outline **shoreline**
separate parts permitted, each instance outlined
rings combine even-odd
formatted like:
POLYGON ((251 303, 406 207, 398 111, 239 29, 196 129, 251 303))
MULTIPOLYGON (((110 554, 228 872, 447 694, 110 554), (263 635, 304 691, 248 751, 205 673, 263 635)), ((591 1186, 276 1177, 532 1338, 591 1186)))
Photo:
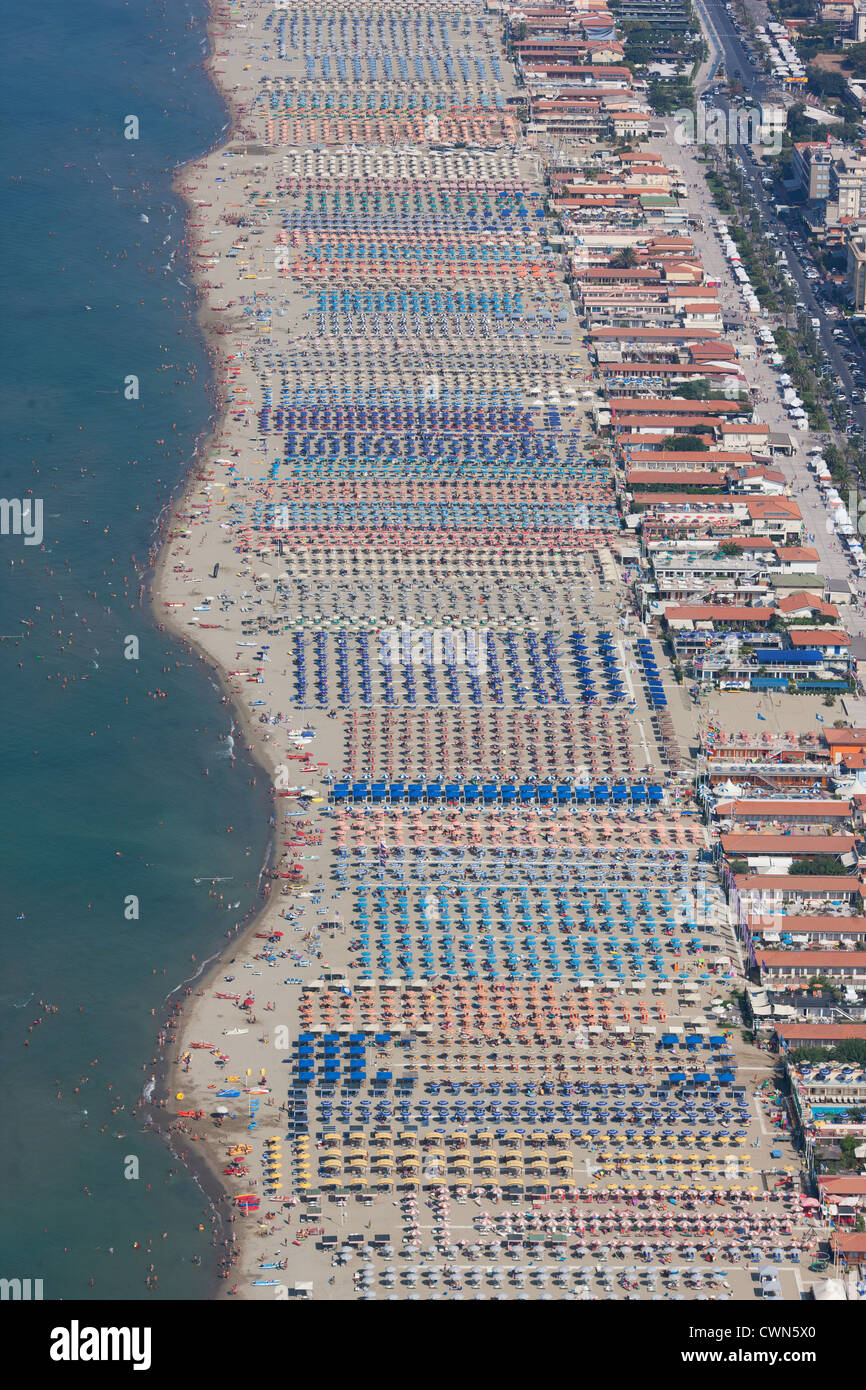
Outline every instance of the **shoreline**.
MULTIPOLYGON (((209 17, 206 24, 208 52, 201 62, 225 106, 229 124, 222 141, 176 169, 170 184, 184 207, 185 229, 182 243, 195 298, 194 315, 202 333, 214 391, 214 407, 207 427, 198 437, 189 466, 163 506, 145 567, 139 572, 141 600, 157 630, 168 631, 184 649, 195 654, 214 677, 237 728, 242 730, 253 762, 270 776, 270 771, 254 732, 248 711, 232 690, 224 668, 168 611, 160 614, 157 606, 166 581, 171 537, 159 534, 174 513, 192 495, 202 475, 207 450, 216 443, 229 408, 219 376, 222 360, 219 343, 220 333, 209 319, 207 291, 195 266, 190 238, 196 206, 191 194, 182 187, 194 168, 226 151, 241 131, 244 109, 236 97, 236 88, 224 82, 215 61, 218 35, 217 0, 208 0, 209 17)), ((234 1219, 229 1210, 230 1191, 221 1174, 215 1152, 202 1146, 192 1151, 179 1146, 184 1133, 172 1128, 168 1109, 173 1099, 171 1075, 190 1029, 196 998, 203 997, 232 952, 243 951, 268 912, 267 894, 234 936, 219 947, 204 969, 180 981, 165 999, 157 1024, 157 1034, 168 1030, 168 1038, 157 1046, 157 1064, 151 1079, 156 1083, 147 1101, 140 1096, 136 1106, 173 1155, 190 1172, 214 1214, 217 1234, 224 1237, 234 1219), (199 985, 174 1012, 170 999, 186 991, 193 980, 199 985)), ((218 1250, 214 1256, 209 1300, 228 1296, 228 1281, 219 1277, 218 1250)), ((259 872, 259 895, 276 850, 276 826, 274 822, 259 872)))
MULTIPOLYGON (((174 183, 188 210, 184 240, 191 279, 199 295, 197 311, 213 372, 215 406, 209 431, 203 433, 183 482, 162 513, 149 593, 155 622, 197 653, 215 675, 256 764, 266 770, 272 783, 274 821, 267 862, 275 875, 292 851, 281 848, 276 834, 283 826, 273 779, 280 754, 294 756, 285 745, 292 733, 283 717, 315 729, 315 757, 326 760, 294 771, 313 772, 315 786, 321 781, 321 767, 342 771, 346 766, 345 730, 329 721, 320 700, 312 706, 294 697, 290 683, 271 666, 257 666, 255 674, 231 668, 250 664, 240 653, 241 636, 240 614, 257 612, 250 604, 270 605, 270 584, 276 599, 277 552, 268 557, 240 547, 236 515, 220 529, 218 505, 230 499, 244 507, 267 482, 277 440, 264 441, 257 425, 254 402, 260 401, 262 362, 281 350, 286 329, 288 350, 295 354, 295 371, 306 372, 307 343, 315 337, 304 324, 303 292, 289 279, 272 280, 266 247, 255 240, 268 217, 256 191, 276 178, 286 157, 275 147, 262 147, 252 135, 253 154, 246 155, 232 149, 243 114, 240 82, 231 82, 244 71, 246 55, 235 50, 217 72, 217 38, 213 24, 208 68, 233 117, 226 139, 211 152, 178 169, 174 183), (215 560, 218 564, 219 590, 230 593, 227 604, 213 597, 211 613, 224 612, 226 623, 209 623, 206 635, 190 618, 192 607, 206 605, 215 560), (257 681, 256 695, 267 712, 258 723, 244 694, 244 679, 257 681), (270 323, 271 305, 288 316, 278 338, 270 323), (263 306, 266 319, 264 342, 257 336, 257 313, 263 306), (218 320, 217 313, 243 303, 245 311, 218 320), (210 283, 227 270, 226 285, 210 283), (242 208, 243 228, 237 227, 237 209, 242 208), (272 281, 259 292, 258 279, 272 281), (248 298, 245 280, 254 282, 248 298), (218 449, 223 462, 211 461, 218 449), (222 547, 230 535, 228 552, 222 547), (270 169, 264 170, 266 152, 270 169)), ((213 1140, 213 1094, 222 1072, 218 1054, 230 1047, 229 1080, 236 1082, 235 1096, 243 1095, 244 1072, 250 1087, 254 1069, 265 1081, 265 1063, 289 1061, 286 1048, 274 1059, 268 1023, 252 1019, 246 1028, 248 1016, 238 1003, 221 1003, 212 987, 235 961, 258 975, 248 947, 267 925, 289 931, 280 945, 297 944, 299 969, 312 966, 306 979, 287 979, 272 989, 280 1011, 267 1016, 288 1037, 298 1037, 310 996, 294 989, 316 978, 314 954, 324 970, 348 968, 350 976, 356 967, 352 944, 342 937, 343 923, 335 933, 294 895, 286 898, 274 892, 230 943, 232 950, 221 949, 177 1012, 175 1033, 163 1047, 158 1098, 162 1105, 150 1113, 166 1116, 161 1128, 173 1146, 183 1141, 179 1123, 206 1127, 209 1142, 213 1140), (184 1107, 203 1115, 199 1121, 176 1121, 176 1095, 182 1095, 184 1107), (286 922, 278 914, 281 901, 292 909, 286 922), (331 966, 325 958, 333 949, 337 957, 331 966), (294 934, 305 932, 306 949, 294 934)), ((264 1193, 265 1138, 278 1136, 286 1168, 298 1157, 283 1115, 289 1105, 277 1104, 270 1094, 256 1121, 255 1135, 237 1113, 226 1125, 225 1136, 183 1152, 184 1163, 205 1169, 222 1227, 232 1224, 236 1240, 235 1286, 242 1299, 268 1298, 272 1290, 255 1286, 269 1281, 255 1278, 262 1259, 279 1260, 287 1256, 297 1192, 289 1199, 264 1193), (243 1188, 234 1187, 217 1166, 228 1142, 246 1144, 252 1144, 249 1166, 241 1157, 243 1188), (236 1214, 232 1195, 250 1190, 262 1196, 258 1218, 236 1214), (271 1237, 264 1247, 255 1236, 271 1237), (283 1249, 272 1249, 281 1237, 283 1249)), ((305 1249, 303 1225, 292 1243, 291 1276, 302 1281, 317 1272, 312 1243, 305 1249)), ((316 817, 321 846, 319 869, 328 881, 335 848, 329 813, 316 817)), ((446 557, 447 571, 435 570, 437 579, 467 580, 473 589, 491 562, 469 576, 456 554, 446 557)), ((520 149, 506 143, 508 166, 515 177, 530 177, 530 163, 520 149)), ((335 561, 347 588, 358 583, 356 561, 335 561)), ((218 1268, 216 1298, 230 1296, 235 1278, 224 1278, 218 1268)), ((379 1206, 375 1218, 388 1229, 399 1216, 379 1206)), ((260 9, 245 6, 237 19, 259 18, 260 9)), ((514 372, 509 356, 497 359, 497 371, 514 372)), ((341 1300, 352 1295, 342 1286, 325 1296, 341 1300)), ((395 368, 389 355, 384 365, 384 381, 395 368)), ((302 568, 317 551, 300 551, 302 568)), ((329 575, 335 559, 327 552, 323 562, 329 575)), ((288 1097, 281 1077, 276 1083, 283 1101, 288 1097)), ((554 373, 564 369, 565 358, 557 358, 554 373)), ((336 1222, 338 1217, 325 1213, 324 1223, 336 1222)), ((259 609, 259 631, 267 610, 259 609)), ((294 892, 310 885, 304 878, 294 892)), ((264 1007, 277 1010, 274 1001, 264 1007)), ((462 602, 473 602, 467 593, 462 602)))

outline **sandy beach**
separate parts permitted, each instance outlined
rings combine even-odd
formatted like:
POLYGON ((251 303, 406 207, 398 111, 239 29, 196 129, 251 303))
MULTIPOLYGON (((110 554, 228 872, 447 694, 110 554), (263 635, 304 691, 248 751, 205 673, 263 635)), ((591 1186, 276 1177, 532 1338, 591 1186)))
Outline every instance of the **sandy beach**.
MULTIPOLYGON (((731 997, 743 965, 689 789, 698 722, 653 638, 670 710, 647 703, 640 629, 624 580, 610 451, 595 433, 596 389, 558 255, 547 241, 542 163, 506 105, 515 89, 497 15, 443 3, 421 14, 403 6, 393 49, 420 65, 429 21, 462 55, 451 98, 429 64, 409 89, 433 105, 353 107, 355 96, 393 90, 380 71, 349 84, 323 67, 311 16, 242 3, 212 8, 210 71, 233 111, 229 142, 178 176, 189 210, 188 249, 215 362, 220 415, 166 524, 151 595, 157 620, 205 657, 224 687, 235 748, 242 738, 273 786, 273 854, 264 872, 262 912, 186 990, 179 1027, 168 1038, 161 1124, 170 1126, 172 1146, 224 1187, 220 1295, 247 1299, 393 1297, 573 1298, 754 1297, 756 1251, 778 1263, 784 1298, 798 1298, 815 1233, 797 1202, 796 1162, 764 1052, 742 1041, 731 997), (676 1075, 702 1098, 701 1130, 661 1094, 676 1075)), ((354 13, 335 5, 321 13, 332 25, 354 13)))

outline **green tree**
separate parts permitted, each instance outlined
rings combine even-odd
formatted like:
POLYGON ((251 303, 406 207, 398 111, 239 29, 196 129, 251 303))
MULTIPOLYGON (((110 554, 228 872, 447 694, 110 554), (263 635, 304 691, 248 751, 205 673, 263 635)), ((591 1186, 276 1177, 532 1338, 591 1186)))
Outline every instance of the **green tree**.
POLYGON ((805 1047, 793 1050, 787 1056, 792 1063, 808 1062, 835 1061, 853 1064, 866 1064, 866 1040, 857 1038, 844 1040, 831 1048, 805 1047))
POLYGON ((862 1136, 846 1135, 841 1138, 840 1142, 840 1146, 846 1166, 850 1169, 856 1168, 859 1162, 856 1154, 856 1150, 863 1142, 862 1136))
POLYGON ((670 444, 671 450, 685 452, 704 452, 709 450, 709 446, 703 436, 693 434, 671 435, 670 444))
POLYGON ((790 875, 813 876, 846 876, 850 873, 841 862, 837 856, 830 854, 817 854, 794 859, 791 864, 789 871, 790 875))
POLYGON ((698 378, 679 384, 676 388, 676 396, 685 399, 701 400, 710 398, 709 384, 706 378, 698 378))

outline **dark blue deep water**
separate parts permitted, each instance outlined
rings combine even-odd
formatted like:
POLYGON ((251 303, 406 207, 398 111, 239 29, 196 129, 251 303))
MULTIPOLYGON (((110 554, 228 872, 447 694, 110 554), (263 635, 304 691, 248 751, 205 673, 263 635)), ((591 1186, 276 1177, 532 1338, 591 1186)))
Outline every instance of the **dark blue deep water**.
POLYGON ((160 509, 181 481, 212 410, 209 367, 180 250, 184 211, 170 184, 175 167, 218 143, 228 117, 202 66, 206 45, 204 0, 141 4, 117 0, 47 0, 5 10, 2 59, 0 161, 3 194, 0 497, 43 499, 43 545, 0 536, 0 683, 4 772, 0 802, 0 1029, 4 1131, 0 1188, 0 1276, 44 1279, 45 1298, 201 1298, 214 1286, 205 1198, 189 1172, 168 1173, 174 1162, 162 1142, 131 1112, 153 1065, 157 1012, 170 990, 225 943, 225 930, 252 908, 268 830, 264 781, 242 757, 232 765, 224 747, 231 717, 207 668, 159 629, 138 596, 160 509), (124 377, 139 377, 140 400, 124 400, 124 377), (139 117, 140 140, 122 138, 128 115, 139 117), (219 874, 232 879, 215 890, 192 880, 219 874), (128 636, 139 638, 140 659, 123 657, 128 636), (139 919, 126 920, 127 896, 139 897, 139 919), (158 1294, 144 1284, 151 1263, 158 1273, 158 1294), (130 1155, 138 1160, 138 1180, 124 1177, 130 1155))

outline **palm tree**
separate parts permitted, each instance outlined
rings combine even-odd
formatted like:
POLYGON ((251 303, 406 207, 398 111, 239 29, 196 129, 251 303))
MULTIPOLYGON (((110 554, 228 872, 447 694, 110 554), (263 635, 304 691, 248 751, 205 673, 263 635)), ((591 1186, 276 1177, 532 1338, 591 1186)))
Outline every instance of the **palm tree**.
POLYGON ((619 269, 632 268, 637 265, 637 255, 633 247, 625 247, 614 256, 609 263, 610 268, 615 268, 619 269))
POLYGON ((779 301, 784 311, 784 315, 785 327, 788 327, 790 314, 794 307, 795 301, 795 296, 792 287, 783 281, 779 286, 776 292, 779 301))

